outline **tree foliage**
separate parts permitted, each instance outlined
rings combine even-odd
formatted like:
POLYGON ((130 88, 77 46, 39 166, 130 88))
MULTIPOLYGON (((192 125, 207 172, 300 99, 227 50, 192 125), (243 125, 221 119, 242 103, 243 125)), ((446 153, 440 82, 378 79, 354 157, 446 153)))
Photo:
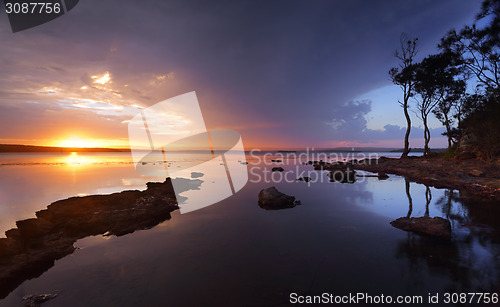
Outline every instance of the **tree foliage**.
POLYGON ((484 28, 478 28, 475 23, 471 26, 465 26, 461 31, 452 30, 443 37, 438 47, 445 52, 451 52, 460 56, 464 67, 468 72, 476 77, 480 85, 484 87, 488 92, 499 88, 500 84, 500 0, 487 0, 483 2, 481 11, 477 17, 478 20, 490 18, 491 20, 484 28))
POLYGON ((424 126, 424 156, 428 156, 430 152, 429 144, 431 135, 428 126, 428 117, 431 112, 437 113, 449 131, 451 130, 451 120, 449 114, 451 107, 451 103, 457 99, 465 88, 465 81, 456 79, 460 72, 459 64, 460 60, 454 53, 448 52, 428 56, 419 63, 414 65, 412 69, 414 72, 415 88, 418 112, 417 115, 423 122, 424 126))
POLYGON ((439 46, 441 53, 427 56, 419 63, 415 63, 416 47, 416 39, 412 40, 405 36, 401 37, 401 50, 395 54, 400 61, 399 67, 391 69, 389 73, 393 83, 399 85, 403 91, 403 101, 398 102, 403 106, 408 125, 405 137, 405 152, 407 156, 408 138, 411 126, 411 121, 407 112, 409 108, 409 99, 413 98, 417 103, 417 116, 422 120, 424 127, 424 157, 429 154, 430 131, 428 127, 429 114, 433 113, 446 129, 445 134, 448 138, 448 146, 454 148, 458 145, 458 150, 466 147, 484 160, 494 160, 500 153, 500 126, 498 122, 500 115, 500 0, 484 0, 476 19, 482 26, 475 24, 465 26, 459 30, 451 30, 442 38, 439 46), (475 92, 466 94, 466 89, 470 87, 475 84, 475 92))

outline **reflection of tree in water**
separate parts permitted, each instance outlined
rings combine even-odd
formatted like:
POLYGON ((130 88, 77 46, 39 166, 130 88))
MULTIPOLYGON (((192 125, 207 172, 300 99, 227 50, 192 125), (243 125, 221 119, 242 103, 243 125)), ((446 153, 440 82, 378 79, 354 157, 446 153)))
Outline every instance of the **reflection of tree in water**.
MULTIPOLYGON (((450 220, 454 234, 452 241, 445 241, 430 237, 423 236, 409 232, 406 240, 402 240, 397 243, 395 257, 400 258, 407 258, 409 262, 409 271, 411 275, 412 286, 423 287, 427 281, 426 270, 432 276, 446 276, 450 282, 440 290, 453 291, 497 291, 500 283, 500 262, 498 258, 500 254, 499 226, 496 218, 500 213, 500 209, 492 203, 461 199, 459 193, 452 190, 446 190, 443 195, 435 203, 436 207, 440 209, 444 217, 450 220)), ((409 204, 409 209, 407 217, 411 216, 413 209, 413 202, 410 192, 410 182, 405 179, 405 186, 409 204)), ((426 187, 425 197, 426 201, 425 216, 429 216, 429 208, 432 201, 431 189, 426 187)))
POLYGON ((432 200, 432 196, 431 191, 429 186, 426 186, 426 190, 425 194, 426 200, 426 204, 424 216, 429 217, 429 206, 432 200))
MULTIPOLYGON (((405 189, 409 204, 409 208, 408 212, 406 216, 408 218, 410 218, 413 211, 413 200, 411 196, 410 189, 410 182, 406 177, 405 179, 405 189)), ((425 195, 426 199, 426 203, 424 216, 429 217, 429 206, 432 200, 432 194, 429 186, 426 186, 426 190, 425 195)))
POLYGON ((444 195, 437 200, 435 204, 440 210, 447 219, 449 219, 452 224, 452 227, 455 228, 465 223, 469 222, 469 215, 467 207, 462 204, 459 193, 453 190, 449 189, 444 191, 444 195))
POLYGON ((424 272, 428 269, 431 275, 441 276, 443 275, 448 276, 451 280, 456 282, 458 285, 452 284, 446 287, 450 289, 456 289, 460 288, 467 289, 471 288, 470 282, 473 276, 469 276, 473 271, 468 268, 467 264, 461 262, 461 258, 460 251, 456 244, 438 239, 421 236, 413 233, 408 233, 408 238, 397 243, 395 258, 407 258, 409 261, 409 269, 413 285, 422 287, 425 283, 426 277, 424 272))
POLYGON ((409 209, 407 214, 407 218, 410 218, 413 210, 413 203, 412 198, 410 192, 410 182, 405 176, 405 187, 406 193, 409 203, 409 209))

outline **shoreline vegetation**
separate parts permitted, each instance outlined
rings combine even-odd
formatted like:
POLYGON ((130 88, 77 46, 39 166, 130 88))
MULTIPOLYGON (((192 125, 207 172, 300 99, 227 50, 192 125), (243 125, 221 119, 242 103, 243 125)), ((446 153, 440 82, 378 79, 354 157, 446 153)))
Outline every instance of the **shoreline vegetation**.
POLYGON ((439 52, 435 54, 428 54, 420 62, 418 55, 418 39, 403 32, 400 38, 400 47, 393 52, 398 64, 389 70, 389 75, 393 84, 399 86, 403 97, 397 102, 403 109, 407 124, 404 140, 404 147, 401 158, 407 158, 410 151, 410 135, 412 127, 412 120, 409 111, 413 111, 423 125, 424 135, 424 144, 423 157, 431 156, 430 141, 429 116, 434 115, 447 131, 441 134, 447 137, 449 156, 475 158, 490 162, 498 161, 500 154, 500 126, 497 121, 500 111, 500 0, 483 0, 481 7, 472 25, 464 25, 460 30, 452 29, 445 34, 437 45, 439 52))

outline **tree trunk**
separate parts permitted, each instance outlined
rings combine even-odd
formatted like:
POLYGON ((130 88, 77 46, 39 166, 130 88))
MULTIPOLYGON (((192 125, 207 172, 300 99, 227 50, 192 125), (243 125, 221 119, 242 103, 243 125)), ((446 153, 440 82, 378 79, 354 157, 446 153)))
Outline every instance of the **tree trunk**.
POLYGON ((405 94, 403 108, 407 123, 407 127, 405 135, 404 144, 404 149, 401 158, 405 158, 408 156, 409 152, 409 139, 411 128, 411 119, 408 110, 408 98, 405 94))
POLYGON ((451 148, 453 144, 452 143, 451 130, 450 123, 448 118, 448 114, 446 113, 444 113, 445 125, 447 133, 448 141, 448 148, 451 148))
POLYGON ((422 116, 424 127, 424 157, 428 157, 430 154, 429 142, 430 140, 430 131, 428 127, 427 119, 427 115, 426 114, 422 114, 422 116))

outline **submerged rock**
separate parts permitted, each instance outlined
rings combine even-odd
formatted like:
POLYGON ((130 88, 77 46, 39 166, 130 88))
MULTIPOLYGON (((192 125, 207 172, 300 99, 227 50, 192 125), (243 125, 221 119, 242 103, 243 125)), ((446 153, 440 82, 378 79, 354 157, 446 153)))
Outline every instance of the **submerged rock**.
POLYGON ((281 167, 273 167, 272 170, 272 172, 282 172, 285 170, 281 167))
POLYGON ((328 173, 328 177, 329 177, 331 182, 350 183, 354 183, 356 180, 356 171, 350 168, 347 168, 343 169, 339 169, 332 171, 328 173))
POLYGON ((389 178, 389 176, 384 172, 378 172, 378 176, 377 176, 379 180, 384 180, 389 178))
POLYGON ((425 217, 412 217, 414 218, 402 217, 390 222, 393 227, 407 231, 412 231, 418 233, 441 238, 448 240, 452 239, 451 238, 451 225, 449 220, 439 217, 434 217, 434 218, 423 216, 425 217))
POLYGON ((191 172, 191 178, 199 178, 204 176, 204 173, 200 172, 191 172))
POLYGON ((301 181, 308 182, 312 179, 309 177, 301 177, 297 179, 297 181, 301 181))
POLYGON ((279 209, 292 208, 301 203, 296 201, 294 196, 290 196, 280 192, 274 187, 267 188, 260 191, 258 197, 258 203, 261 208, 268 210, 274 210, 279 209))
POLYGON ((54 294, 36 294, 38 295, 33 294, 27 295, 22 298, 22 300, 24 304, 24 306, 31 307, 37 307, 41 304, 58 296, 57 292, 54 294))

